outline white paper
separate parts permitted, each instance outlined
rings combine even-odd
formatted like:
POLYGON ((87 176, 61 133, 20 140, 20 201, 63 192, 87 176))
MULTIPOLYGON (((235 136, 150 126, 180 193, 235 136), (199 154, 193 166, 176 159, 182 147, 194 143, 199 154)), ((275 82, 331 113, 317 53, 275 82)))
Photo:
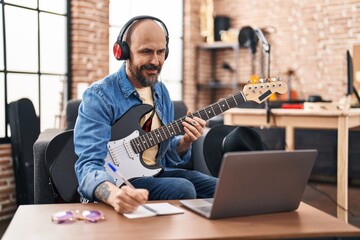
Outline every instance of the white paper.
POLYGON ((156 211, 156 213, 153 212, 147 209, 142 206, 140 206, 133 212, 124 214, 125 217, 132 219, 137 218, 141 218, 157 216, 163 215, 178 214, 184 213, 184 211, 180 208, 168 203, 150 203, 146 205, 156 211))

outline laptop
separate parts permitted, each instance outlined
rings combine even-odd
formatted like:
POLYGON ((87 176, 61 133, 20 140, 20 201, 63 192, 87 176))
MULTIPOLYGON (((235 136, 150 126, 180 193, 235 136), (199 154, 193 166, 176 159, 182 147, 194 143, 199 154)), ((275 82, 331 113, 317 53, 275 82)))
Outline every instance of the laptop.
POLYGON ((180 203, 187 208, 209 219, 215 219, 281 212, 295 211, 298 208, 317 156, 317 150, 313 149, 307 150, 299 150, 287 151, 283 150, 267 151, 255 151, 229 152, 224 154, 219 174, 219 179, 214 196, 214 198, 204 199, 198 199, 180 200, 180 203))

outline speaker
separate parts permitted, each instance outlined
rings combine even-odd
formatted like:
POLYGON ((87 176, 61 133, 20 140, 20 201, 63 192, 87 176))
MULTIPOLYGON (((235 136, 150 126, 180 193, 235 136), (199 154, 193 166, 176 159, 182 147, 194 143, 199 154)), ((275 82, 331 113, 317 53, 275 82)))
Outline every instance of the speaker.
POLYGON ((230 18, 225 16, 215 16, 214 21, 214 40, 217 41, 221 41, 220 31, 224 30, 228 30, 230 26, 230 18))
POLYGON ((114 57, 118 60, 125 60, 129 59, 130 55, 130 50, 129 46, 127 42, 123 40, 124 35, 128 28, 136 21, 144 19, 150 19, 159 22, 163 28, 164 31, 166 36, 166 42, 165 59, 166 59, 169 53, 168 42, 169 44, 169 36, 167 28, 165 24, 159 19, 155 17, 146 15, 140 15, 142 16, 137 16, 132 18, 127 22, 125 24, 121 30, 118 36, 116 41, 113 46, 113 51, 114 57))

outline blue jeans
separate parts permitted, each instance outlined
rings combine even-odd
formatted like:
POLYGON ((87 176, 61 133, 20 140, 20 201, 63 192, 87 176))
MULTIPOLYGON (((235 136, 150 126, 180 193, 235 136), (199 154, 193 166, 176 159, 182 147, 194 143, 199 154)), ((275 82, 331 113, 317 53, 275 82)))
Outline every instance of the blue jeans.
POLYGON ((183 199, 206 198, 211 198, 213 197, 218 179, 214 177, 196 171, 180 169, 178 170, 164 171, 155 177, 151 177, 139 178, 131 180, 131 182, 135 188, 143 188, 149 190, 149 200, 168 200, 183 199))

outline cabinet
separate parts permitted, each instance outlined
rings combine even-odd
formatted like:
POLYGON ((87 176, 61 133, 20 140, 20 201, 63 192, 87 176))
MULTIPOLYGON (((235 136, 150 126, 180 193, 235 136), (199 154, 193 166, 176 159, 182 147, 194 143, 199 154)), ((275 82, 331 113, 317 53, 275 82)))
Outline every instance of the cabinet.
POLYGON ((203 43, 196 46, 195 61, 195 81, 197 90, 196 99, 196 104, 199 105, 199 99, 203 89, 210 90, 210 95, 211 103, 217 102, 216 95, 216 90, 221 89, 232 89, 234 93, 238 91, 239 67, 239 47, 238 43, 233 43, 215 42, 213 43, 203 43), (218 51, 228 49, 232 50, 233 59, 229 59, 229 63, 233 66, 230 70, 231 74, 231 82, 225 83, 218 79, 216 75, 216 69, 223 67, 222 64, 218 67, 216 59, 218 51), (206 51, 210 52, 210 67, 200 69, 200 61, 201 63, 200 55, 201 51, 206 51), (200 81, 200 70, 205 71, 210 71, 210 79, 206 79, 205 81, 200 81))

